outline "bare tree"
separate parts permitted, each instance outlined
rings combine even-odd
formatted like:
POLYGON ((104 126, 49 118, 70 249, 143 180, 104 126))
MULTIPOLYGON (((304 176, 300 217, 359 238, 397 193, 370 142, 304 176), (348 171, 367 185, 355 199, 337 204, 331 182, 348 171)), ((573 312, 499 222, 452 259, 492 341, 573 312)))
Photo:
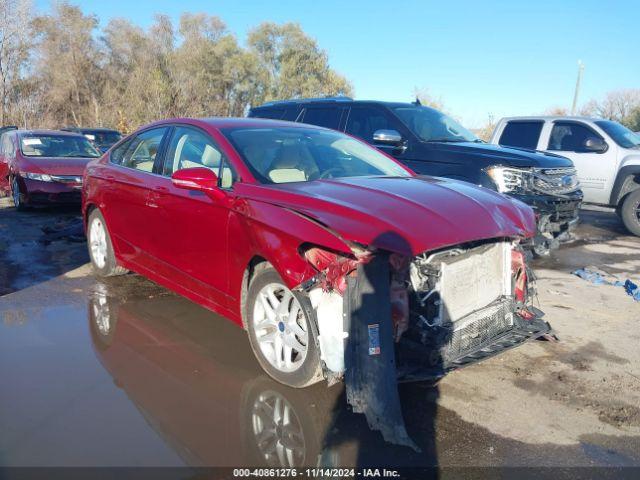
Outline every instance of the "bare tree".
POLYGON ((22 76, 23 70, 29 60, 30 42, 30 20, 31 2, 27 0, 0 0, 0 126, 8 120, 7 116, 13 91, 17 86, 22 76))
POLYGON ((38 40, 37 49, 37 75, 47 87, 44 91, 44 100, 47 107, 47 113, 57 120, 65 124, 101 124, 101 106, 100 95, 103 83, 102 71, 99 66, 102 54, 93 36, 98 24, 98 19, 92 15, 85 15, 80 8, 66 3, 56 3, 51 15, 42 16, 35 19, 34 24, 38 40))
POLYGON ((445 111, 445 105, 443 100, 441 97, 437 97, 431 94, 428 88, 424 87, 419 88, 414 86, 413 95, 417 101, 418 99, 421 105, 433 108, 440 111, 445 111))
POLYGON ((595 116, 620 122, 624 124, 628 122, 632 113, 636 109, 640 108, 640 89, 626 89, 609 92, 601 101, 591 100, 584 105, 581 110, 581 114, 586 115, 595 116))

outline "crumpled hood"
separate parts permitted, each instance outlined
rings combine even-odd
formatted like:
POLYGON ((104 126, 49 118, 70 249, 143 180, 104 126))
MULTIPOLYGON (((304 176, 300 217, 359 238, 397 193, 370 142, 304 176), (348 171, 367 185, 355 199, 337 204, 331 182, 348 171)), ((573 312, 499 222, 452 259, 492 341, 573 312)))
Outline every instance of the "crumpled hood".
POLYGON ((431 177, 358 177, 285 184, 255 186, 246 184, 242 194, 249 198, 282 206, 317 220, 348 240, 390 251, 414 255, 424 252, 471 241, 499 237, 529 237, 536 231, 534 212, 525 204, 484 188, 460 181, 431 177))
POLYGON ((21 159, 19 167, 21 171, 25 171, 37 173, 43 173, 53 175, 70 175, 82 177, 87 164, 95 158, 72 158, 50 157, 30 157, 21 159))

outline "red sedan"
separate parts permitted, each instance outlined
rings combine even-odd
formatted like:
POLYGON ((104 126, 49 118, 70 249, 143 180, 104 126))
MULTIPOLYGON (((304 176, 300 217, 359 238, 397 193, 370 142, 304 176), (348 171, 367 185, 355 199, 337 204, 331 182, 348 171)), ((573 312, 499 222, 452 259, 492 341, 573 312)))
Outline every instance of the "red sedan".
POLYGON ((83 135, 58 131, 38 130, 11 130, 4 133, 0 140, 0 193, 11 194, 17 210, 32 205, 55 203, 60 204, 79 204, 81 200, 82 177, 87 163, 101 155, 83 135))
POLYGON ((91 260, 98 275, 111 276, 133 270, 233 320, 247 330, 254 353, 265 371, 282 383, 302 388, 323 378, 340 379, 354 362, 351 345, 363 346, 366 358, 382 358, 393 345, 398 376, 402 380, 433 378, 550 331, 529 302, 530 283, 519 242, 535 234, 535 219, 530 207, 491 191, 464 182, 419 176, 381 152, 350 136, 318 127, 259 119, 172 119, 148 125, 118 143, 106 155, 88 165, 83 182, 83 208, 91 260))

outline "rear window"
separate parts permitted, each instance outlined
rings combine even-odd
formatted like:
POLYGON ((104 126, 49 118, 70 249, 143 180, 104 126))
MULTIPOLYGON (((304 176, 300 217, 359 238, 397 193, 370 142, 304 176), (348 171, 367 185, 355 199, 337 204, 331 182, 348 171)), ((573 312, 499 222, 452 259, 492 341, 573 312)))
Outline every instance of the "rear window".
POLYGON ((274 119, 279 120, 283 118, 285 113, 285 109, 281 108, 263 108, 259 109, 255 109, 251 111, 250 116, 255 117, 269 119, 274 119))
POLYGON ((536 149, 543 124, 541 121, 516 121, 507 123, 507 124, 503 131, 498 144, 505 146, 510 146, 534 150, 536 149))

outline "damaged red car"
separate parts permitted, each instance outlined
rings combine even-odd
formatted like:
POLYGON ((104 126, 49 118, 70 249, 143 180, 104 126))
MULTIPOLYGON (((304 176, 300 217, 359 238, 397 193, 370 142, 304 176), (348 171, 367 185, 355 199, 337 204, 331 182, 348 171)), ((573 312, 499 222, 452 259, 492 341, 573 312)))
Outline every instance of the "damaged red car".
POLYGON ((14 129, 3 133, 0 142, 0 193, 11 195, 17 210, 36 205, 61 204, 80 204, 81 198, 82 178, 87 162, 102 155, 83 135, 53 130, 22 130, 14 129))
POLYGON ((122 140, 104 156, 88 165, 83 182, 83 210, 91 260, 98 276, 114 276, 132 270, 233 320, 246 331, 260 366, 277 381, 299 388, 327 378, 331 382, 344 378, 351 387, 350 401, 356 405, 373 385, 367 378, 392 378, 391 382, 436 379, 450 371, 490 356, 551 331, 539 310, 532 306, 533 279, 518 243, 535 234, 535 220, 531 208, 500 194, 464 182, 419 176, 387 155, 346 134, 302 124, 256 119, 172 119, 151 124, 122 140))

